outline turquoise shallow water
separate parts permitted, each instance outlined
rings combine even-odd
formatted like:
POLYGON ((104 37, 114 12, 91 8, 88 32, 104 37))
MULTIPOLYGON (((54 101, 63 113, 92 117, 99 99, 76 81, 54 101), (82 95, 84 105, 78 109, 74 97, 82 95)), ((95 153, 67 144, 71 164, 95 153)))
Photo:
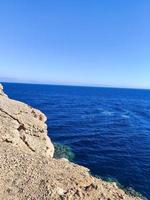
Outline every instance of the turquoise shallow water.
POLYGON ((54 142, 69 146, 75 154, 74 161, 91 169, 91 172, 104 178, 112 178, 117 179, 120 183, 126 187, 132 187, 150 199, 150 90, 138 90, 124 89, 102 88, 79 87, 59 86, 42 85, 20 84, 10 84, 4 83, 5 89, 9 96, 15 99, 23 101, 43 111, 48 117, 48 127, 49 134, 53 141, 54 142))

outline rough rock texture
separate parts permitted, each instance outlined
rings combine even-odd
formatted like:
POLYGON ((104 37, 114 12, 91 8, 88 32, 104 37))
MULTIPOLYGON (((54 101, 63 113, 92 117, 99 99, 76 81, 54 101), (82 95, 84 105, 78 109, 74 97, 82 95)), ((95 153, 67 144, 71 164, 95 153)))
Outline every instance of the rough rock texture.
POLYGON ((7 142, 12 143, 12 145, 25 150, 28 154, 28 152, 33 152, 35 153, 53 157, 54 149, 53 145, 47 135, 47 127, 45 123, 46 119, 46 116, 38 110, 34 109, 27 105, 23 103, 13 100, 10 99, 4 94, 2 85, 0 85, 0 142, 7 142))
POLYGON ((88 169, 78 165, 71 163, 65 159, 61 159, 57 160, 53 158, 52 159, 54 148, 49 138, 48 140, 45 122, 46 118, 41 112, 30 107, 25 104, 10 99, 3 94, 2 87, 0 85, 0 200, 119 200, 123 199, 128 200, 140 200, 140 198, 128 196, 125 192, 117 187, 115 183, 108 183, 99 179, 97 179, 91 176, 88 169))

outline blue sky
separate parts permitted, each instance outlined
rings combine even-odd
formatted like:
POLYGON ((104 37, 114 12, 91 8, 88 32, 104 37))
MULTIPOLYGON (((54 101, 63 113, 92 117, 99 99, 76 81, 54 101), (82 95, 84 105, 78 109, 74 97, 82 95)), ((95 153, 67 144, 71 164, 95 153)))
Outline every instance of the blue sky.
POLYGON ((0 81, 48 83, 59 84, 84 85, 93 85, 104 86, 125 87, 150 88, 150 0, 43 0, 0 0, 0 81))

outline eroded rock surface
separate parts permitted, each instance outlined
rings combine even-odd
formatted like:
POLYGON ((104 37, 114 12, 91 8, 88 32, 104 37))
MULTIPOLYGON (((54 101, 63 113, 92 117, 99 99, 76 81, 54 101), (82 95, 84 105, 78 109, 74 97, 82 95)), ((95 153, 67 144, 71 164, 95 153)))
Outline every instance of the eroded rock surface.
POLYGON ((140 200, 140 198, 128 196, 125 192, 117 187, 115 183, 108 183, 99 179, 97 179, 91 176, 88 169, 78 165, 71 163, 65 159, 61 159, 57 160, 52 158, 54 150, 53 146, 50 140, 47 136, 47 128, 45 123, 46 119, 45 115, 38 111, 23 103, 9 99, 2 91, 2 86, 0 86, 0 200, 123 200, 121 199, 130 200, 140 200))
POLYGON ((34 109, 27 105, 21 102, 16 101, 9 98, 4 94, 2 85, 0 85, 0 142, 5 142, 10 143, 15 146, 19 148, 23 149, 28 152, 33 152, 35 153, 53 157, 54 149, 53 145, 50 140, 50 139, 47 135, 47 127, 45 123, 46 119, 46 116, 38 110, 34 109))

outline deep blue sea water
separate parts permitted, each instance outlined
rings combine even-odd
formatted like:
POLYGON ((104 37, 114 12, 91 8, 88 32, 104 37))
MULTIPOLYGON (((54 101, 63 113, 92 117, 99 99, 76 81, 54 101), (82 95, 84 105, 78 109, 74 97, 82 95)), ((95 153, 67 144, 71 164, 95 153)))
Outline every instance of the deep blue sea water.
POLYGON ((5 92, 12 98, 23 101, 43 111, 48 116, 48 127, 49 135, 54 143, 56 142, 70 146, 75 154, 75 162, 90 168, 92 173, 101 176, 105 178, 110 177, 117 179, 120 183, 126 187, 132 187, 150 199, 150 90, 118 89, 106 88, 59 86, 42 85, 22 84, 11 84, 5 83, 5 92))

